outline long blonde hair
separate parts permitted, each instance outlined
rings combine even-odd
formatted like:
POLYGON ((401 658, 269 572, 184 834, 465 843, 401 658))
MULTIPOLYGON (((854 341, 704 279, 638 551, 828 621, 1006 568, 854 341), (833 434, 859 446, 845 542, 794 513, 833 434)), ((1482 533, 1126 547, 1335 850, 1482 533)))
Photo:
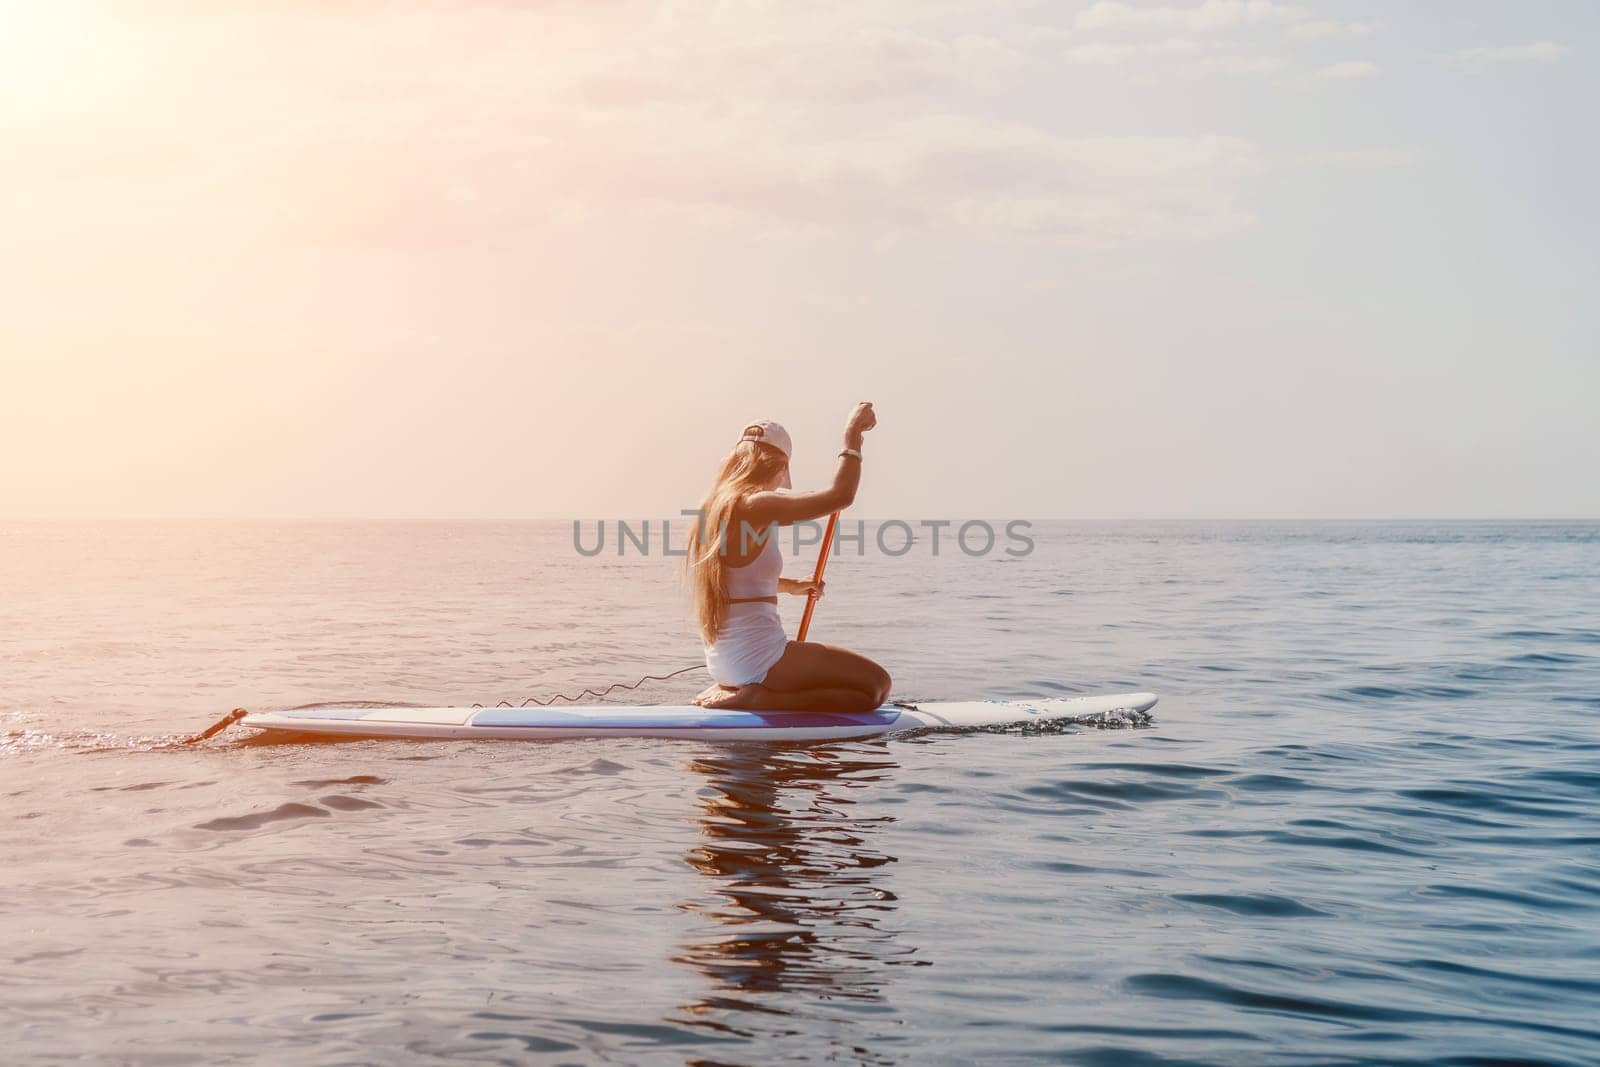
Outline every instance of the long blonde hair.
MULTIPOLYGON (((707 645, 714 643, 727 617, 728 606, 725 557, 729 532, 734 530, 736 513, 746 495, 772 487, 788 461, 779 448, 753 441, 742 441, 725 459, 709 491, 700 503, 697 523, 689 534, 685 560, 685 570, 702 636, 707 645)), ((760 428, 752 426, 745 433, 758 433, 760 428)))

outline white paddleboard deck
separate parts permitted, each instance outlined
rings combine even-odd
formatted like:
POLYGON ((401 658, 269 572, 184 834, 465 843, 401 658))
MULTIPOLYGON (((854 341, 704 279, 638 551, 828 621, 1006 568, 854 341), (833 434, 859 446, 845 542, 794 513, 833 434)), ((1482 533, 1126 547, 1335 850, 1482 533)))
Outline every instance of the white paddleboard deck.
POLYGON ((237 725, 274 735, 303 734, 365 738, 544 740, 607 737, 639 737, 726 741, 820 741, 858 739, 925 730, 964 730, 985 727, 1072 720, 1112 722, 1121 712, 1137 718, 1156 704, 1158 697, 1147 692, 1028 701, 986 701, 891 704, 863 713, 762 712, 730 709, 713 710, 692 706, 604 706, 463 708, 361 707, 326 706, 246 714, 237 725))

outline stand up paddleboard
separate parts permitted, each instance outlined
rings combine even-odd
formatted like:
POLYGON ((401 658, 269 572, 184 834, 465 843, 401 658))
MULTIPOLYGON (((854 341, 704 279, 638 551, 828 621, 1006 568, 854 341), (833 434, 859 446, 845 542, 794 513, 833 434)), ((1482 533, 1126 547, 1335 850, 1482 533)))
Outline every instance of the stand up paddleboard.
POLYGON ((988 701, 891 704, 863 713, 760 712, 741 710, 714 710, 691 706, 608 706, 467 708, 355 707, 322 706, 273 712, 242 712, 233 722, 283 739, 292 734, 365 738, 540 740, 609 737, 636 737, 726 741, 824 741, 857 739, 928 730, 957 730, 1071 720, 1115 722, 1118 713, 1127 713, 1134 722, 1158 702, 1156 696, 1147 692, 1033 701, 988 701))
MULTIPOLYGON (((1102 725, 1124 725, 1142 722, 1158 698, 1148 692, 1030 701, 891 703, 861 714, 709 709, 693 706, 651 706, 391 707, 321 705, 274 712, 251 712, 239 708, 184 743, 200 743, 234 724, 289 741, 296 735, 374 739, 547 740, 610 737, 672 738, 705 741, 809 742, 860 739, 920 731, 952 731, 1048 723, 1081 722, 1102 725)), ((820 586, 839 515, 830 515, 813 579, 820 586)), ((810 595, 796 640, 805 641, 819 593, 810 595)))

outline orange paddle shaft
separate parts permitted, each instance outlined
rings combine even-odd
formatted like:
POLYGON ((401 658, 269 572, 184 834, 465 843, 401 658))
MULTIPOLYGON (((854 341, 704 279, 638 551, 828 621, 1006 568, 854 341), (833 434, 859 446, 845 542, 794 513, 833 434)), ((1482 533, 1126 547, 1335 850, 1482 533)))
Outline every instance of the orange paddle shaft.
MULTIPOLYGON (((840 514, 836 511, 830 515, 821 544, 819 556, 813 578, 814 582, 821 583, 840 514)), ((814 591, 808 594, 808 599, 798 631, 797 641, 804 643, 819 595, 814 591)))

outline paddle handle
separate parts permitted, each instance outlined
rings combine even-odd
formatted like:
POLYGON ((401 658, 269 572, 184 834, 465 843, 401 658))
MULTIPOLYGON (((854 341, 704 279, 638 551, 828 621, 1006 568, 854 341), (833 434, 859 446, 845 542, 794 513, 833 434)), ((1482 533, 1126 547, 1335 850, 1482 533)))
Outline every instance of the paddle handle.
MULTIPOLYGON (((829 516, 821 544, 819 556, 813 577, 814 582, 821 583, 824 573, 840 513, 836 511, 829 516)), ((809 594, 797 635, 797 641, 805 642, 810 623, 820 594, 814 591, 809 594)))

